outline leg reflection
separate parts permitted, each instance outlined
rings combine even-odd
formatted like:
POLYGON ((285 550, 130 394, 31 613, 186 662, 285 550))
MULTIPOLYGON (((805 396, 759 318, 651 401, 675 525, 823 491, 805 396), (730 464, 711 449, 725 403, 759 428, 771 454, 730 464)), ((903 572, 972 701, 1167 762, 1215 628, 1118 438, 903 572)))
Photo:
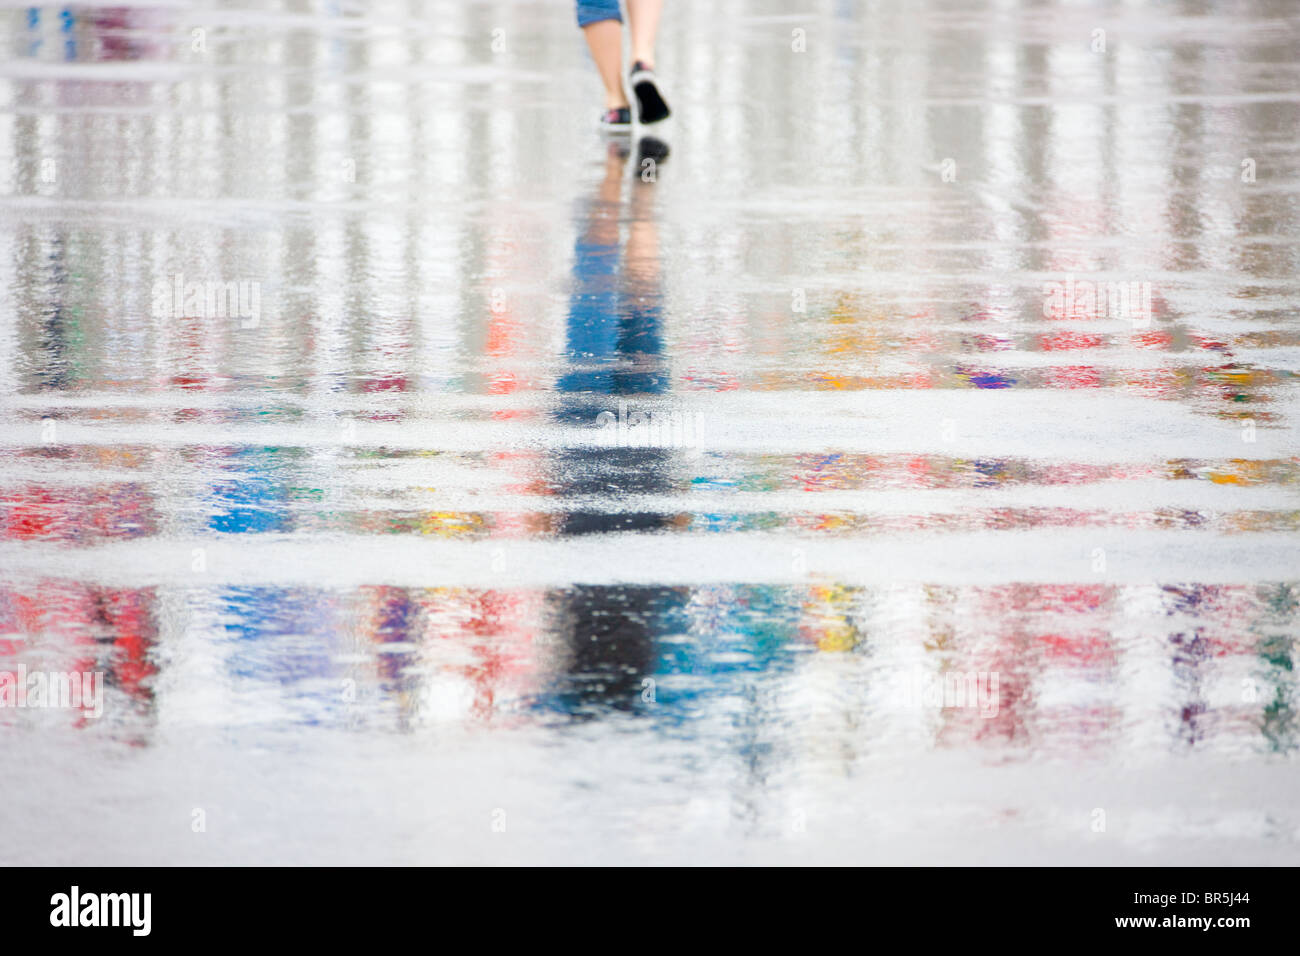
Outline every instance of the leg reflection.
MULTIPOLYGON (((617 411, 613 395, 629 406, 665 391, 668 383, 663 353, 659 243, 653 204, 658 163, 668 154, 664 146, 638 147, 638 169, 653 169, 653 175, 627 176, 628 150, 611 143, 596 192, 580 206, 567 334, 567 368, 557 384, 561 397, 557 413, 560 420, 580 428, 594 428, 601 412, 617 411), (625 247, 620 236, 623 219, 628 221, 625 247)), ((638 710, 647 698, 645 681, 656 669, 656 639, 673 607, 683 602, 675 590, 581 585, 555 597, 556 629, 566 640, 553 681, 551 704, 574 716, 610 710, 638 710)), ((671 491, 672 451, 617 441, 603 448, 573 447, 560 450, 551 458, 557 493, 580 501, 556 523, 559 536, 658 531, 674 523, 675 516, 633 506, 628 497, 661 496, 671 491)))

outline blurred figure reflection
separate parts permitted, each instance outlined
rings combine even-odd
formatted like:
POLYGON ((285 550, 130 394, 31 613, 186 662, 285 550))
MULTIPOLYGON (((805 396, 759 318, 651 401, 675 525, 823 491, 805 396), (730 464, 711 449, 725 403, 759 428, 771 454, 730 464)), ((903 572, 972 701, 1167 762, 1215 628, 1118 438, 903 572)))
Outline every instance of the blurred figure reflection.
MULTIPOLYGON (((668 381, 662 342, 662 296, 657 222, 653 203, 659 165, 669 154, 665 142, 646 136, 637 145, 637 162, 629 188, 626 172, 630 151, 625 144, 611 142, 595 193, 579 205, 566 346, 566 370, 557 383, 559 419, 578 427, 592 428, 603 411, 617 415, 667 391, 668 381), (626 246, 621 246, 621 218, 627 216, 626 246), (624 189, 631 188, 625 205, 624 189)), ((556 624, 565 641, 547 702, 567 714, 589 716, 606 709, 635 711, 644 703, 645 681, 656 669, 655 637, 684 595, 674 590, 580 585, 557 595, 556 624)), ((624 496, 659 496, 671 493, 672 449, 645 445, 621 432, 601 447, 571 447, 557 452, 552 463, 557 494, 582 502, 558 518, 555 532, 560 535, 649 532, 676 524, 677 516, 621 506, 624 496)))

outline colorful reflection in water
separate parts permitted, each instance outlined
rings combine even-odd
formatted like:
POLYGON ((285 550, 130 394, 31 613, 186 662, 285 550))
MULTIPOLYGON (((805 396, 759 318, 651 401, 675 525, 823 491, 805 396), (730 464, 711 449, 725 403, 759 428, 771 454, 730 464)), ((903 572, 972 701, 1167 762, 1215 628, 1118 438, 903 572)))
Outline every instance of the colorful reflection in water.
MULTIPOLYGON (((1175 858, 1184 832, 1207 854, 1223 832, 1245 834, 1243 862, 1294 852, 1300 604, 1297 276, 1297 99, 1283 79, 1299 54, 1285 4, 1247 4, 1233 33, 1212 14, 1115 10, 1125 44, 1104 61, 1080 53, 1075 19, 1051 8, 969 9, 951 30, 945 3, 882 4, 869 25, 853 4, 815 4, 808 14, 834 55, 784 55, 785 8, 773 1, 683 15, 663 41, 683 115, 661 136, 602 142, 582 123, 572 24, 531 4, 453 2, 294 14, 227 8, 199 51, 184 14, 165 7, 0 10, 0 416, 0 672, 103 672, 104 715, 0 707, 0 736, 30 757, 0 793, 18 807, 61 753, 98 774, 109 808, 140 800, 105 827, 146 828, 215 791, 243 814, 245 840, 225 860, 298 852, 273 808, 304 801, 303 818, 337 829, 338 779, 353 782, 408 839, 465 779, 471 816, 509 780, 528 781, 530 808, 552 826, 541 859, 584 841, 564 819, 581 816, 596 860, 613 845, 654 858, 645 834, 687 833, 665 856, 693 860, 717 805, 745 839, 772 838, 794 812, 874 841, 1030 829, 1029 847, 1056 846, 1103 796, 1136 803, 1127 844, 1175 858), (152 308, 188 283, 257 284, 258 315, 152 308), (477 42, 507 13, 540 38, 506 64, 477 42), (1269 806, 1189 789, 1181 773, 1205 782, 1237 777, 1269 806), (1142 315, 1119 314, 1089 285, 1131 283, 1142 315), (306 782, 248 770, 265 752, 296 766, 306 782), (404 802, 410 775, 427 771, 428 806, 404 802), (1243 143, 1257 156, 1259 180, 1240 179, 1243 143), (1153 774, 1134 798, 1120 786, 1139 771, 1153 774), (770 110, 746 109, 743 90, 760 91, 770 110), (726 33, 735 49, 718 58, 709 38, 726 33), (931 165, 956 156, 955 182, 931 165)), ((143 841, 168 863, 186 858, 185 833, 143 841)))

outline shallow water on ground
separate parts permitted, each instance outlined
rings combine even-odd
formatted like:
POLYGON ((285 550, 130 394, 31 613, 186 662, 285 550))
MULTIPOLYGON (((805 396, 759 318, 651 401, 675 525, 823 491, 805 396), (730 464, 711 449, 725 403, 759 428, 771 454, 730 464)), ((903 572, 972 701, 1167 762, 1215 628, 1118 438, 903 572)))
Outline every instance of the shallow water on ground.
POLYGON ((458 2, 0 8, 0 672, 104 674, 103 712, 0 706, 2 862, 1293 862, 1300 842, 1296 643, 1300 628, 1300 324, 1300 15, 1289 2, 1085 9, 1028 3, 842 2, 668 4, 658 59, 675 118, 619 142, 600 137, 598 84, 566 3, 458 2))

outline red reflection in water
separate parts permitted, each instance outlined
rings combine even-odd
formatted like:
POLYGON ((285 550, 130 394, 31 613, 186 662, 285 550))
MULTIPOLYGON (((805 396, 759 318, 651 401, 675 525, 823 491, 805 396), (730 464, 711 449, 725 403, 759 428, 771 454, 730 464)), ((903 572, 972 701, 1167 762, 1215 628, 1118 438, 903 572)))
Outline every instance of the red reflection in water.
MULTIPOLYGON (((0 667, 27 666, 29 670, 88 673, 103 670, 106 686, 127 694, 128 698, 147 708, 153 701, 152 677, 159 671, 150 654, 157 641, 156 594, 153 588, 118 589, 56 581, 42 581, 29 588, 0 591, 0 629, 12 636, 0 643, 0 667)), ((74 713, 74 724, 82 726, 86 720, 79 711, 74 713)))
POLYGON ((16 540, 48 540, 68 542, 101 539, 125 539, 157 534, 159 521, 152 495, 141 485, 126 483, 89 488, 53 488, 34 486, 0 494, 0 537, 16 540))

